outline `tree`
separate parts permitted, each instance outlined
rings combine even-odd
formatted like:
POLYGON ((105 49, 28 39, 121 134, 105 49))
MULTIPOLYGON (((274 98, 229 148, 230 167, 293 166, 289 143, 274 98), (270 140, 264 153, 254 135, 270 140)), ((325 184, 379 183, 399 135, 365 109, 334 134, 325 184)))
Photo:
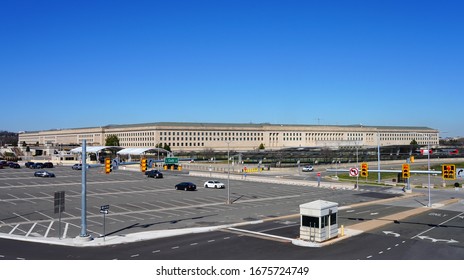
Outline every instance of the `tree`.
POLYGON ((262 143, 261 143, 258 149, 260 150, 264 150, 265 149, 265 145, 262 143))
POLYGON ((171 149, 169 145, 165 143, 163 147, 163 149, 168 150, 166 151, 171 151, 171 149))
POLYGON ((105 146, 120 146, 120 142, 118 137, 115 135, 108 135, 105 140, 105 146))

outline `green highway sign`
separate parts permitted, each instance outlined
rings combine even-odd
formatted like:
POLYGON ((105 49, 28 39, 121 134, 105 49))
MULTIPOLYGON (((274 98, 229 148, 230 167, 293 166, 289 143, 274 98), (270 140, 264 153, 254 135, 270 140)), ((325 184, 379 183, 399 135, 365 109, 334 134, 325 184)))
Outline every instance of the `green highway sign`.
POLYGON ((178 162, 178 158, 172 157, 170 158, 165 158, 165 161, 164 159, 165 164, 178 164, 179 160, 178 162))

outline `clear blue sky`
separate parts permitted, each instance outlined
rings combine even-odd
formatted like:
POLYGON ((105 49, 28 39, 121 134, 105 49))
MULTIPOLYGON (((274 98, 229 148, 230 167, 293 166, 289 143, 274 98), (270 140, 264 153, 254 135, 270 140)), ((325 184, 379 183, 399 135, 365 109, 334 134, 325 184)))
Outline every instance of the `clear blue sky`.
POLYGON ((40 130, 165 121, 182 122, 203 122, 299 124, 425 126, 441 130, 441 137, 464 136, 463 114, 464 94, 464 1, 377 1, 373 0, 319 1, 186 0, 182 1, 53 1, 1 0, 0 5, 0 89, 2 118, 0 129, 9 131, 40 130))

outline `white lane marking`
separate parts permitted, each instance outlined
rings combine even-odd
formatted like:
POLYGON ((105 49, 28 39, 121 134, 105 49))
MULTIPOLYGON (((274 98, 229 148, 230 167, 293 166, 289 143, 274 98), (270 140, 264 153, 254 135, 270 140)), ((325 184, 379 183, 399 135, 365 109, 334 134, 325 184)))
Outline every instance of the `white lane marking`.
POLYGON ((26 237, 28 237, 34 228, 37 224, 37 222, 33 224, 25 236, 26 237))
POLYGON ((197 243, 194 243, 190 244, 190 246, 195 246, 199 244, 197 243))
POLYGON ((210 241, 206 241, 209 243, 215 242, 215 240, 208 240, 210 241))
POLYGON ((417 237, 421 236, 426 233, 438 227, 439 227, 444 224, 458 217, 463 214, 464 214, 464 212, 461 213, 441 223, 440 224, 433 227, 418 234, 412 237, 411 239, 413 239, 417 237))
POLYGON ((55 221, 51 221, 48 227, 44 236, 46 238, 47 237, 52 226, 54 222, 55 221))
POLYGON ((25 220, 29 222, 30 222, 32 221, 14 212, 11 213, 15 215, 16 215, 16 216, 25 220))
POLYGON ((154 253, 158 253, 162 250, 155 250, 157 251, 152 251, 152 253, 156 254, 154 253))
POLYGON ((17 225, 8 233, 11 234, 18 228, 19 224, 15 224, 17 225))
POLYGON ((367 259, 373 258, 372 257, 372 255, 368 256, 367 255, 367 259))
POLYGON ((39 211, 35 211, 35 212, 44 216, 51 220, 55 219, 54 218, 43 213, 39 211))
POLYGON ((134 258, 139 256, 139 254, 135 254, 130 256, 132 258, 134 258))
POLYGON ((66 222, 64 231, 62 237, 62 238, 66 238, 67 232, 69 227, 69 223, 67 223, 66 222))
POLYGON ((173 247, 171 249, 173 250, 181 248, 178 246, 173 247))

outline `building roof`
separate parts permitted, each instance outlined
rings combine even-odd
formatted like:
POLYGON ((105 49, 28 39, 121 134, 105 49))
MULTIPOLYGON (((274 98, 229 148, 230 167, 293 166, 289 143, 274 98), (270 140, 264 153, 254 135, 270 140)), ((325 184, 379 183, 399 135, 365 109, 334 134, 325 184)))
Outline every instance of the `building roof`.
MULTIPOLYGON (((122 147, 110 146, 87 146, 86 148, 86 152, 89 153, 94 153, 99 152, 99 151, 108 149, 113 150, 120 150, 124 149, 122 147)), ((82 147, 78 147, 73 149, 69 152, 74 153, 82 153, 82 147)))
POLYGON ((166 152, 167 152, 167 150, 159 148, 126 148, 117 152, 117 154, 122 155, 139 155, 147 153, 166 152))

